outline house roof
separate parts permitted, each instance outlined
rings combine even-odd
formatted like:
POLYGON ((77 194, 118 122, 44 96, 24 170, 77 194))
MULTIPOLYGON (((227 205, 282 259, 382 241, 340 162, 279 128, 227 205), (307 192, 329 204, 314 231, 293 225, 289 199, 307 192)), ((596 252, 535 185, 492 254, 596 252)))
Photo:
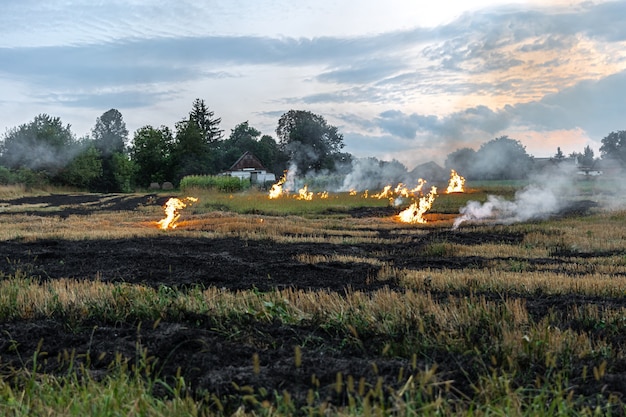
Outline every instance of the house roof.
POLYGON ((263 165, 258 158, 251 153, 247 151, 230 167, 229 171, 240 171, 246 169, 267 170, 263 165))

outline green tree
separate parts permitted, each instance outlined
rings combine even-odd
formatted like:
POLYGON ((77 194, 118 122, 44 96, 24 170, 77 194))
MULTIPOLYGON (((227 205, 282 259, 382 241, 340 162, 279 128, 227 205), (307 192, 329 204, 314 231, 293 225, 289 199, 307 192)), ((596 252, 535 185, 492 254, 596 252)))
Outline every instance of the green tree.
POLYGON ((339 133, 337 127, 328 124, 323 117, 308 111, 296 110, 291 110, 281 116, 276 130, 280 149, 288 155, 291 163, 295 163, 302 174, 311 171, 334 170, 336 162, 340 158, 341 150, 344 146, 343 135, 339 133))
POLYGON ((133 192, 133 180, 136 169, 135 165, 126 154, 117 152, 112 154, 112 165, 115 183, 120 192, 133 192))
POLYGON ((221 122, 221 118, 216 118, 214 112, 209 110, 203 99, 195 99, 192 105, 192 109, 189 115, 189 121, 197 126, 202 135, 202 140, 211 146, 223 138, 223 130, 219 129, 219 126, 221 122))
POLYGON ((592 167, 594 163, 595 160, 594 155, 594 151, 589 147, 591 146, 586 146, 583 151, 583 152, 582 156, 578 159, 579 164, 585 167, 592 167))
POLYGON ((203 100, 196 99, 188 116, 176 124, 176 132, 172 152, 172 170, 174 177, 174 182, 178 183, 183 176, 195 174, 215 174, 219 172, 218 162, 220 150, 218 146, 223 133, 219 128, 220 118, 214 118, 214 113, 206 108, 203 100))
POLYGON ((533 160, 532 156, 528 155, 525 148, 519 141, 511 139, 506 136, 502 136, 483 144, 477 152, 473 169, 478 178, 483 179, 519 179, 526 178, 531 169, 533 160))
POLYGON ((259 155, 257 151, 258 139, 261 134, 260 131, 249 125, 248 121, 246 121, 237 125, 231 132, 230 136, 221 144, 218 168, 220 172, 228 169, 241 155, 247 151, 252 153, 265 163, 261 155, 259 155))
POLYGON ((91 141, 85 140, 83 142, 84 146, 83 150, 59 173, 58 178, 60 183, 67 185, 84 189, 90 189, 93 182, 102 175, 102 160, 99 153, 91 141))
POLYGON ((172 178, 171 169, 171 154, 174 140, 171 130, 167 127, 163 126, 157 130, 151 126, 145 126, 135 131, 133 142, 129 151, 131 159, 136 166, 137 170, 135 178, 136 183, 141 186, 147 186, 152 182, 163 182, 172 178))
POLYGON ((279 177, 288 167, 289 156, 281 150, 275 139, 269 135, 263 135, 258 142, 258 143, 255 153, 264 164, 268 171, 275 174, 279 177))
POLYGON ((52 117, 46 114, 40 114, 31 122, 9 130, 5 134, 0 145, 0 164, 6 167, 16 169, 29 169, 37 172, 47 178, 51 178, 73 159, 74 155, 78 152, 77 142, 68 124, 64 126, 58 117, 52 117))
POLYGON ((268 135, 261 135, 259 130, 249 125, 248 121, 237 125, 231 132, 229 138, 223 141, 221 145, 220 162, 221 160, 220 171, 226 170, 244 153, 248 151, 254 154, 263 164, 266 169, 270 172, 281 174, 286 169, 288 157, 279 148, 274 138, 268 135))
POLYGON ((475 168, 476 160, 476 150, 467 147, 458 149, 447 156, 445 163, 445 167, 448 171, 453 169, 466 178, 472 178, 476 177, 477 171, 475 168))
POLYGON ((622 130, 623 131, 616 131, 612 132, 601 140, 602 144, 600 148, 601 155, 603 159, 614 159, 619 161, 623 164, 626 163, 626 131, 622 130))
POLYGON ((563 161, 561 160, 565 159, 565 155, 562 151, 560 147, 557 147, 557 151, 554 157, 553 158, 558 161, 563 161))
POLYGON ((174 143, 172 151, 172 167, 174 174, 174 182, 179 182, 181 178, 187 175, 198 175, 214 173, 214 159, 210 148, 203 138, 203 135, 199 128, 188 120, 182 120, 176 124, 176 131, 174 143))
POLYGON ((94 190, 102 192, 121 192, 128 184, 117 182, 125 175, 115 170, 122 168, 118 161, 121 157, 126 155, 126 144, 128 137, 128 131, 122 116, 120 112, 115 109, 111 109, 98 118, 92 132, 93 143, 96 149, 99 153, 102 161, 102 174, 98 179, 93 182, 94 190))
POLYGON ((125 153, 126 149, 126 143, 128 139, 128 132, 121 113, 115 109, 110 109, 97 119, 94 127, 92 130, 92 137, 96 148, 104 158, 114 153, 125 153))

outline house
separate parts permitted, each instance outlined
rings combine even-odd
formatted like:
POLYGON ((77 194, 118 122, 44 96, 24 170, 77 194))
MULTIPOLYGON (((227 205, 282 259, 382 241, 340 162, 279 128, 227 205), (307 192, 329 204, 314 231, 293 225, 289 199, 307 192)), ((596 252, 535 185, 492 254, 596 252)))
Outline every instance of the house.
POLYGON ((622 163, 617 159, 608 157, 608 158, 597 159, 593 165, 593 169, 601 173, 602 175, 610 177, 621 177, 624 173, 624 167, 622 163))
POLYGON ((268 173, 266 169, 258 158, 251 153, 247 151, 227 170, 219 175, 235 177, 242 179, 249 179, 252 184, 264 184, 268 182, 274 183, 277 179, 273 173, 268 173))

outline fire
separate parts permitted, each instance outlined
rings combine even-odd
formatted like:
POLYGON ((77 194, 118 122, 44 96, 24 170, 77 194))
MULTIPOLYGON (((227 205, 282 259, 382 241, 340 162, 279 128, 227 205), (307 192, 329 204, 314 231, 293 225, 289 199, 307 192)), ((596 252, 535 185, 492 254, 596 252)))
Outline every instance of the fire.
MULTIPOLYGON (((163 230, 176 228, 176 222, 180 216, 179 210, 181 210, 188 205, 182 200, 173 197, 168 200, 165 205, 164 208, 166 216, 165 218, 157 222, 158 226, 163 230)), ((190 204, 198 201, 198 199, 194 197, 187 197, 183 200, 186 200, 190 204)))
POLYGON ((308 191, 308 188, 306 184, 302 189, 299 190, 298 195, 296 198, 299 200, 311 201, 313 198, 313 192, 308 191))
POLYGON ((280 197, 283 193, 283 185, 285 182, 287 178, 287 174, 285 173, 278 181, 277 183, 273 184, 269 192, 269 199, 275 199, 280 197))
POLYGON ((452 168, 450 177, 449 184, 446 191, 447 194, 452 193, 463 193, 464 191, 465 178, 461 176, 452 168))
POLYGON ((420 197, 418 201, 414 201, 409 207, 398 214, 399 219, 403 222, 410 223, 426 223, 426 221, 423 217, 424 213, 430 209, 437 195, 437 190, 435 186, 432 186, 430 191, 428 195, 420 197))
POLYGON ((386 185, 380 193, 375 194, 371 195, 371 198, 383 199, 384 198, 391 198, 393 194, 393 191, 391 191, 392 186, 390 185, 386 185))

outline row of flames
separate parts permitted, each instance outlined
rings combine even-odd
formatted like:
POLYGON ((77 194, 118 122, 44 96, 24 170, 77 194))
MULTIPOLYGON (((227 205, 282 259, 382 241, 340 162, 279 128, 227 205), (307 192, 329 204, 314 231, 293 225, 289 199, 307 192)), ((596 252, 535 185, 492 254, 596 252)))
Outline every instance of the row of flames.
MULTIPOLYGON (((360 196, 364 198, 389 199, 390 203, 395 205, 404 198, 413 200, 409 206, 398 214, 398 220, 407 223, 426 223, 424 215, 432 206, 437 196, 437 188, 432 186, 427 194, 423 194, 423 188, 427 182, 420 178, 415 188, 409 188, 401 182, 395 187, 389 185, 385 186, 381 192, 369 195, 368 189, 360 196)), ((176 228, 176 223, 180 216, 180 210, 198 201, 195 197, 185 197, 184 199, 170 198, 166 203, 164 207, 166 217, 157 222, 158 227, 163 230, 176 228)), ((446 193, 464 193, 465 178, 452 169, 446 193)), ((269 190, 269 199, 275 199, 289 196, 291 192, 283 187, 287 177, 287 172, 269 190)), ((314 193, 308 190, 307 184, 292 196, 298 200, 311 201, 314 197, 314 193)), ((318 198, 325 199, 330 198, 327 190, 316 194, 318 198)), ((354 196, 358 194, 356 190, 350 190, 349 194, 354 196)))
MULTIPOLYGON (((433 185, 427 194, 422 193, 423 188, 427 182, 420 178, 417 184, 414 188, 408 188, 405 184, 400 183, 395 187, 389 185, 385 186, 380 193, 369 195, 369 191, 365 190, 361 196, 364 198, 389 199, 391 204, 395 204, 399 198, 405 198, 413 200, 408 208, 399 213, 398 218, 400 221, 408 223, 427 223, 423 216, 432 207, 437 195, 437 188, 433 185)), ((452 168, 446 194, 464 192, 465 178, 461 176, 452 168)), ((283 187, 287 179, 288 173, 286 172, 271 188, 268 195, 269 199, 275 199, 289 196, 291 192, 283 187)), ((307 184, 292 195, 294 199, 309 201, 313 199, 314 193, 308 190, 307 184)), ((320 198, 328 198, 329 192, 325 191, 317 194, 320 198)), ((350 190, 349 194, 355 196, 358 194, 356 190, 350 190)))

